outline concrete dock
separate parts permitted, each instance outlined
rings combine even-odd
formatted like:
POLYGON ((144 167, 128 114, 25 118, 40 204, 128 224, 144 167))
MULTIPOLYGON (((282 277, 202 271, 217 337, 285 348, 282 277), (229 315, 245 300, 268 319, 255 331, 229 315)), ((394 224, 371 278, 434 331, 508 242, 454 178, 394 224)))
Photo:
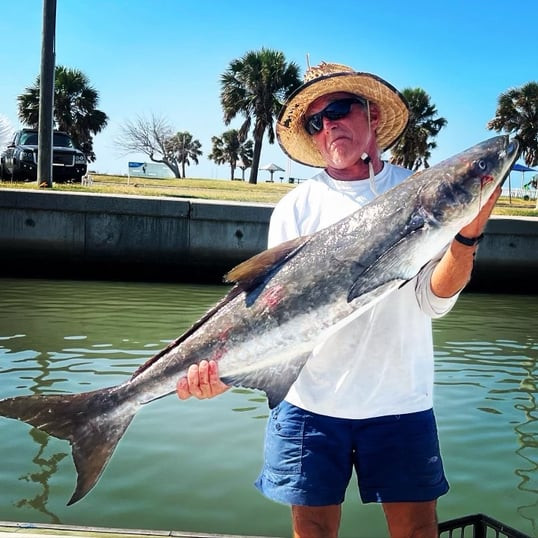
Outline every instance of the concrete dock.
MULTIPOLYGON (((0 251, 2 255, 0 275, 58 277, 65 278, 179 280, 221 282, 226 271, 265 248, 272 205, 155 197, 117 196, 97 194, 9 189, 0 189, 0 251)), ((492 217, 486 231, 486 236, 479 249, 470 288, 474 290, 533 293, 538 293, 538 218, 492 217)))
POLYGON ((4 522, 0 521, 0 538, 8 537, 17 538, 161 538, 165 537, 182 538, 271 538, 267 537, 220 534, 192 533, 178 531, 148 530, 126 529, 119 529, 96 527, 47 524, 39 524, 16 522, 4 522))

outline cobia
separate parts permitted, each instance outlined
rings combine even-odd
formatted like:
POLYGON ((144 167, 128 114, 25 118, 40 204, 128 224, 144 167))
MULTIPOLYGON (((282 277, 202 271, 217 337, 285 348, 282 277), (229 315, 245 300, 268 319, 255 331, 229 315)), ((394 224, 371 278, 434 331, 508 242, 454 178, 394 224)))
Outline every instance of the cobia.
POLYGON ((61 439, 69 439, 78 476, 76 488, 68 504, 79 501, 95 484, 139 407, 174 392, 177 381, 191 365, 205 359, 217 359, 222 380, 230 384, 262 390, 267 394, 269 406, 273 407, 283 399, 320 337, 350 315, 359 315, 417 274, 424 265, 444 248, 461 228, 472 220, 498 184, 502 183, 518 155, 518 143, 502 135, 481 143, 437 165, 416 174, 341 221, 311 236, 298 238, 254 256, 228 273, 228 280, 236 283, 229 293, 186 332, 136 370, 130 379, 117 386, 76 394, 18 396, 0 401, 0 415, 18 419, 61 439))

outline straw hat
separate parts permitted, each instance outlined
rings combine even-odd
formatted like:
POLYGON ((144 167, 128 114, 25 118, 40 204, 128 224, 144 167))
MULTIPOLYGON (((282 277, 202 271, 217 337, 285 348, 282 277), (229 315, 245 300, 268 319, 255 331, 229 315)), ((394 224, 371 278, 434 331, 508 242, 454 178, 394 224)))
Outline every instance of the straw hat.
POLYGON ((361 96, 376 104, 380 112, 380 120, 376 131, 379 148, 383 151, 392 146, 405 130, 409 117, 408 105, 402 94, 389 83, 377 76, 369 73, 355 71, 346 65, 322 62, 319 66, 309 67, 304 75, 304 83, 288 99, 280 111, 276 128, 277 137, 280 145, 286 154, 299 163, 321 168, 326 165, 314 143, 313 139, 304 128, 304 115, 310 104, 320 96, 336 92, 345 92, 361 96))

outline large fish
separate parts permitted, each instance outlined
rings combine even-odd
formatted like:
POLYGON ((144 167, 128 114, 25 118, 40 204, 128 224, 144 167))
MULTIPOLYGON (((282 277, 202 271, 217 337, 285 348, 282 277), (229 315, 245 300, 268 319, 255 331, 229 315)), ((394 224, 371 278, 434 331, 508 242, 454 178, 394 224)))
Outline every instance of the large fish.
POLYGON ((320 336, 351 314, 359 314, 416 275, 425 264, 445 247, 462 227, 473 219, 496 186, 504 180, 518 154, 518 143, 503 135, 481 143, 433 167, 417 173, 375 200, 334 225, 308 237, 301 237, 256 255, 228 273, 228 281, 236 283, 229 293, 185 333, 135 371, 131 378, 118 386, 77 394, 39 395, 21 396, 0 401, 0 415, 21 420, 56 437, 69 440, 78 475, 76 488, 68 504, 78 501, 94 486, 133 417, 141 406, 174 392, 177 380, 185 374, 190 365, 204 359, 217 359, 221 376, 228 384, 264 390, 271 408, 281 401, 296 378, 320 336))

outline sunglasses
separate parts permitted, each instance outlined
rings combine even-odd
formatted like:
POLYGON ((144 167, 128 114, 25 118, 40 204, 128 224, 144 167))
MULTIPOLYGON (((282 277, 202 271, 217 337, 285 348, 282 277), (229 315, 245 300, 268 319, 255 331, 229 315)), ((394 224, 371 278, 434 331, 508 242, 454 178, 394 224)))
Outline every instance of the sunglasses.
POLYGON ((313 135, 319 133, 323 128, 323 117, 324 117, 330 120, 337 120, 345 117, 350 113, 352 104, 359 104, 364 107, 366 106, 366 100, 359 97, 351 97, 333 101, 321 111, 306 118, 304 124, 305 128, 309 135, 313 135))

